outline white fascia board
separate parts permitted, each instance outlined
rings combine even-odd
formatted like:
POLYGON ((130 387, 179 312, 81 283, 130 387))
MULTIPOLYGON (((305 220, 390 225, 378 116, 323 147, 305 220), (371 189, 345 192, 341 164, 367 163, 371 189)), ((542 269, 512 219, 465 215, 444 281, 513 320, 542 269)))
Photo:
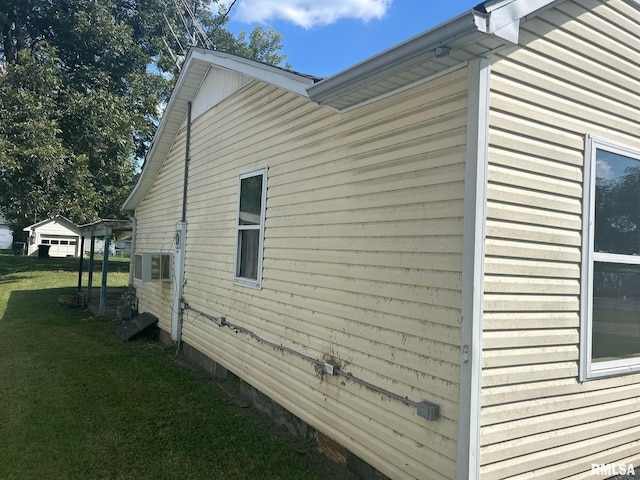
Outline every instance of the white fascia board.
POLYGON ((485 33, 495 35, 516 44, 518 43, 520 23, 533 14, 543 9, 548 8, 553 4, 558 3, 562 0, 494 0, 483 3, 486 14, 480 12, 476 12, 476 24, 479 30, 485 33))
POLYGON ((227 69, 290 91, 307 98, 307 88, 314 83, 313 79, 290 71, 269 65, 222 52, 199 49, 193 49, 192 54, 192 58, 201 60, 206 62, 210 62, 212 67, 227 69))
POLYGON ((307 98, 307 88, 314 83, 314 79, 300 74, 258 62, 222 52, 197 48, 192 48, 189 52, 153 139, 140 178, 122 207, 122 211, 133 212, 151 188, 168 152, 178 131, 167 131, 167 124, 183 125, 187 110, 187 103, 194 100, 209 70, 215 68, 230 70, 257 80, 272 84, 307 98), (165 146, 159 150, 160 140, 166 135, 170 136, 169 147, 165 146))
POLYGON ((455 39, 473 33, 477 31, 473 18, 468 12, 399 44, 349 68, 310 86, 307 91, 311 100, 321 104, 327 102, 344 92, 352 89, 357 83, 386 71, 393 71, 409 60, 428 51, 449 43, 455 39))
POLYGON ((330 103, 332 99, 351 90, 368 79, 379 76, 386 71, 392 73, 417 56, 441 46, 450 44, 458 38, 478 32, 499 37, 514 44, 518 44, 520 22, 539 11, 563 0, 491 0, 450 20, 364 61, 310 86, 308 90, 310 99, 322 105, 330 103))
MULTIPOLYGON (((158 155, 158 148, 161 138, 164 136, 168 122, 176 122, 181 126, 187 110, 186 103, 192 100, 183 97, 184 86, 187 80, 196 81, 200 85, 209 69, 199 76, 199 80, 194 78, 191 50, 183 65, 182 71, 177 81, 152 140, 150 149, 147 153, 141 174, 134 188, 122 206, 122 210, 126 212, 133 212, 144 198, 152 186, 168 151, 158 155)), ((169 132, 168 134, 174 135, 178 132, 169 132)), ((195 98, 195 93, 191 96, 195 98)), ((173 145, 173 140, 169 143, 173 145)))

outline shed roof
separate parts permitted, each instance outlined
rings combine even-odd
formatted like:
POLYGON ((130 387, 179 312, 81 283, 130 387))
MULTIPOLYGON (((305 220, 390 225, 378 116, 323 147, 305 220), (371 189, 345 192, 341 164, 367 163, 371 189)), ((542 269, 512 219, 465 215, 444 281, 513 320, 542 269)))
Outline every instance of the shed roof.
POLYGON ((322 80, 317 78, 216 51, 191 48, 147 155, 139 181, 123 205, 123 211, 134 211, 150 190, 186 116, 189 102, 194 100, 210 68, 230 70, 257 80, 265 81, 305 97, 321 105, 340 111, 347 110, 424 81, 465 65, 470 59, 490 54, 504 47, 511 47, 518 42, 519 26, 521 22, 564 0, 488 0, 459 16, 332 76, 322 80))
POLYGON ((62 216, 56 216, 41 221, 28 226, 22 230, 26 232, 29 232, 35 229, 40 228, 52 222, 56 222, 73 231, 79 234, 79 227, 74 223, 70 220, 62 216))

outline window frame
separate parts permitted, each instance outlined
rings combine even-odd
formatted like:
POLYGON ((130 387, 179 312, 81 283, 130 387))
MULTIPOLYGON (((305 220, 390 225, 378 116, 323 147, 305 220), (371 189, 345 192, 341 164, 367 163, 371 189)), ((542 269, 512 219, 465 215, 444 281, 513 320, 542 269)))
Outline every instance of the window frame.
POLYGON ((258 289, 262 289, 263 251, 266 210, 268 167, 263 167, 238 174, 238 187, 236 211, 236 235, 235 250, 234 273, 234 283, 240 285, 258 289), (262 176, 261 208, 259 225, 240 225, 240 204, 242 189, 242 180, 257 176, 262 176), (240 235, 242 231, 247 231, 250 230, 259 230, 259 236, 257 262, 257 278, 255 279, 238 275, 239 267, 241 260, 241 252, 240 235))
POLYGON ((640 357, 592 362, 594 262, 640 265, 640 256, 635 255, 595 252, 595 217, 596 167, 597 151, 601 150, 640 161, 640 149, 631 147, 620 143, 591 135, 586 135, 585 140, 585 151, 583 197, 583 220, 581 281, 580 332, 580 380, 585 381, 640 372, 640 357))

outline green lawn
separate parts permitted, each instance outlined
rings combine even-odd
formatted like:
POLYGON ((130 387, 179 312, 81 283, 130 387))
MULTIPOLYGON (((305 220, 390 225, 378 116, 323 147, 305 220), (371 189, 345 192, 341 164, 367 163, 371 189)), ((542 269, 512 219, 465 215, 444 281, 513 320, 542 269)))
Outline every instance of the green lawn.
MULTIPOLYGON (((15 257, 9 252, 1 252, 0 264, 0 479, 317 479, 354 478, 342 468, 319 456, 311 444, 288 436, 276 428, 253 418, 249 408, 241 408, 238 401, 223 393, 224 386, 176 360, 172 349, 149 340, 122 342, 112 332, 117 322, 96 321, 88 312, 57 304, 58 296, 73 294, 77 279, 78 260, 15 257)), ((121 286, 127 283, 126 262, 115 258, 109 276, 111 285, 121 286)))

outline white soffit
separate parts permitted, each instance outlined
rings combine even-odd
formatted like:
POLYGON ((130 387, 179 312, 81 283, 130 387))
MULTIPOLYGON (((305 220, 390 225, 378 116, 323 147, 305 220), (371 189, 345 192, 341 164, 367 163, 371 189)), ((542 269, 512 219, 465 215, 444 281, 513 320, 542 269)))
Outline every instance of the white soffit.
POLYGON ((198 48, 192 48, 189 52, 153 139, 150 149, 147 154, 139 180, 122 207, 123 211, 134 211, 150 190, 161 167, 173 144, 178 133, 186 118, 189 102, 193 102, 210 69, 220 69, 232 72, 242 76, 272 84, 307 98, 307 88, 319 79, 313 77, 217 51, 198 48))
POLYGON ((474 58, 488 55, 504 47, 510 47, 517 43, 520 21, 524 20, 543 9, 562 0, 492 0, 481 4, 471 10, 352 67, 309 87, 308 92, 311 100, 339 111, 344 111, 441 74, 474 58), (446 54, 441 50, 445 46, 446 54))

